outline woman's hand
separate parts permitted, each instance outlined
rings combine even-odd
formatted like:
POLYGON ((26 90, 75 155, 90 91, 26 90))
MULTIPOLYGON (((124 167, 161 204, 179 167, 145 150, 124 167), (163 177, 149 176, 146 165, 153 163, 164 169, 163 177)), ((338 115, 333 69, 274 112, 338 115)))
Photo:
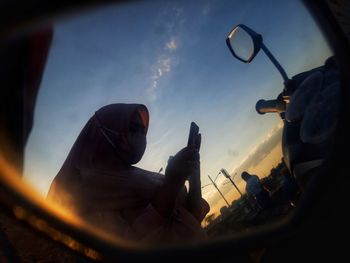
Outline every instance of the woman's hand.
POLYGON ((174 209, 176 199, 180 190, 183 187, 186 180, 191 174, 196 167, 199 167, 199 154, 198 150, 194 147, 190 146, 191 147, 186 147, 181 150, 174 156, 169 158, 167 167, 165 173, 165 180, 153 199, 152 204, 160 214, 166 217, 170 216, 174 209))
POLYGON ((165 179, 166 183, 178 188, 179 190, 183 186, 186 180, 193 174, 194 170, 199 169, 199 154, 198 149, 192 146, 182 148, 176 155, 169 158, 167 167, 165 173, 165 179))

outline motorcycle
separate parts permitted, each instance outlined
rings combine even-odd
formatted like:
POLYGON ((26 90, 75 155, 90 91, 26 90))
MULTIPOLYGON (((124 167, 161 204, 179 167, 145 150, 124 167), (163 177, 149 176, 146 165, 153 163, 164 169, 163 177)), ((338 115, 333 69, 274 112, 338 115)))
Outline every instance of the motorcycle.
POLYGON ((228 47, 234 57, 239 60, 246 63, 251 63, 260 50, 264 52, 280 73, 283 79, 283 89, 278 95, 276 99, 268 100, 259 99, 255 106, 257 113, 261 114, 272 113, 278 113, 283 122, 282 147, 283 159, 290 172, 297 181, 302 191, 306 186, 312 171, 321 167, 329 155, 335 135, 340 109, 340 93, 339 73, 333 57, 328 58, 324 65, 301 73, 289 78, 285 70, 271 52, 264 44, 262 35, 257 33, 252 29, 245 25, 239 24, 232 29, 228 35, 226 41, 228 47))

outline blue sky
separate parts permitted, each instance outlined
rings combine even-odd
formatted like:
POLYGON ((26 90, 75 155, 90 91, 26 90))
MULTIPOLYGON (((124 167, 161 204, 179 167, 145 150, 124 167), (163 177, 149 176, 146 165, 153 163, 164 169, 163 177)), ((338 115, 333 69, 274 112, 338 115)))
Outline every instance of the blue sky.
POLYGON ((62 19, 55 24, 55 33, 36 106, 34 127, 26 149, 25 178, 44 194, 61 166, 81 129, 94 111, 106 104, 121 102, 144 103, 150 111, 150 124, 147 149, 143 158, 137 166, 154 171, 165 168, 168 157, 185 146, 191 120, 199 124, 202 135, 201 159, 202 183, 208 183, 207 174, 215 176, 222 167, 231 172, 256 148, 279 123, 279 118, 273 114, 261 116, 255 113, 255 102, 261 98, 275 98, 283 87, 281 76, 263 53, 258 54, 252 64, 244 64, 233 58, 225 44, 226 36, 234 25, 241 23, 248 25, 263 35, 265 44, 277 58, 290 76, 319 65, 330 55, 330 51, 317 27, 301 3, 293 0, 277 1, 235 1, 231 0, 213 1, 143 1, 130 4, 113 5, 62 19))

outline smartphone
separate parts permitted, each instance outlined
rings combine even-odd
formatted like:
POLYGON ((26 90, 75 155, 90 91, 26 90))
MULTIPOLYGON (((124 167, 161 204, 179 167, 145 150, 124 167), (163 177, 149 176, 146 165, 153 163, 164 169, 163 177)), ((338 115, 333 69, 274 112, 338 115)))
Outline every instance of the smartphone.
POLYGON ((199 133, 199 127, 195 122, 191 122, 190 130, 188 140, 187 146, 196 145, 196 146, 199 150, 200 145, 198 145, 196 144, 200 144, 200 139, 198 139, 199 133))

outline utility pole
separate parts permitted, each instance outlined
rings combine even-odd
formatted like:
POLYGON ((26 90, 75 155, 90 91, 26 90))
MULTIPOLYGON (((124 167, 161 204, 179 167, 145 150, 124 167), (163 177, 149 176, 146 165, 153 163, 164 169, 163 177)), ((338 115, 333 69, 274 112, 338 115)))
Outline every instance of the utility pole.
POLYGON ((208 176, 214 186, 220 194, 228 206, 229 207, 230 206, 228 202, 225 198, 221 191, 220 191, 218 187, 209 175, 208 176))
POLYGON ((237 186, 233 181, 230 176, 228 172, 224 169, 219 170, 221 171, 221 172, 226 178, 230 180, 230 181, 242 197, 243 194, 242 193, 237 186))

